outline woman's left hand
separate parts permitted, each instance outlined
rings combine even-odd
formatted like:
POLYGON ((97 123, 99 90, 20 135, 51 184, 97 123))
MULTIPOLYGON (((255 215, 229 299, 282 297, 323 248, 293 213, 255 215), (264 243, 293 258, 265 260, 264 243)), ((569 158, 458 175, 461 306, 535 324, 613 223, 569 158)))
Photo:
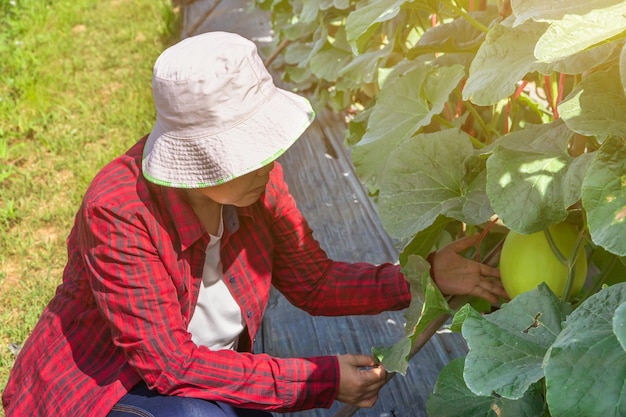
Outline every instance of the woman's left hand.
POLYGON ((430 259, 433 277, 441 292, 446 295, 468 295, 477 296, 489 301, 493 304, 498 304, 500 297, 507 299, 509 298, 500 280, 500 273, 498 269, 487 265, 476 262, 461 255, 461 253, 475 245, 481 235, 477 234, 454 241, 436 252, 430 259))

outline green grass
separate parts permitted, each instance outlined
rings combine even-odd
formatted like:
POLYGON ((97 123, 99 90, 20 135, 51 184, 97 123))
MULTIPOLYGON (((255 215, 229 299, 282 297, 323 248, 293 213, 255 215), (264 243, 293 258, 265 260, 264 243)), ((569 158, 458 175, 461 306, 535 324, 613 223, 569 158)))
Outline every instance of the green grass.
POLYGON ((150 131, 155 116, 150 89, 153 62, 161 51, 178 40, 180 32, 180 12, 167 0, 0 0, 0 389, 4 389, 14 358, 8 345, 23 343, 60 281, 66 258, 65 240, 85 189, 99 168, 150 131))

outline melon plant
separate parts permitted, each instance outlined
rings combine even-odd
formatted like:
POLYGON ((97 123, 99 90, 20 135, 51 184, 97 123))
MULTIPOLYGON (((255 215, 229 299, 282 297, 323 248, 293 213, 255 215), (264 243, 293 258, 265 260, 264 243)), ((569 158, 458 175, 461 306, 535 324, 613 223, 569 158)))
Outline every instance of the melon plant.
POLYGON ((398 242, 401 264, 416 293, 424 291, 424 306, 417 302, 407 310, 406 339, 385 348, 384 366, 402 373, 409 357, 402 356, 431 319, 448 311, 417 261, 439 245, 463 234, 481 232, 485 238, 471 255, 480 261, 500 247, 509 232, 530 235, 567 220, 580 230, 589 267, 587 286, 564 297, 544 283, 515 297, 490 314, 481 314, 467 305, 455 313, 455 329, 460 329, 469 347, 467 358, 443 371, 428 403, 449 407, 428 406, 429 415, 494 415, 555 416, 626 415, 626 338, 624 334, 626 259, 626 2, 615 0, 576 2, 548 0, 256 0, 256 4, 270 12, 276 43, 267 53, 276 57, 272 63, 294 89, 311 97, 315 106, 343 112, 348 120, 345 143, 349 147, 357 174, 377 204, 383 228, 398 242))

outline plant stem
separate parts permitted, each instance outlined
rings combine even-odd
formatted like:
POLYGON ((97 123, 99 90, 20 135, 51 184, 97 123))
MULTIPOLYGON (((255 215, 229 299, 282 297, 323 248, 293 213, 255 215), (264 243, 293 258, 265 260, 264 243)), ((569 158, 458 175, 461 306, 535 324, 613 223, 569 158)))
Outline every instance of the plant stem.
POLYGON ((453 1, 445 0, 440 2, 442 3, 464 18, 473 26, 482 32, 487 33, 489 30, 489 28, 474 18, 462 8, 458 6, 453 1))
POLYGON ((567 74, 561 73, 559 76, 558 90, 556 103, 557 107, 559 105, 563 98, 565 83, 567 74))
POLYGON ((505 120, 504 133, 506 134, 510 132, 510 128, 509 121, 512 104, 513 100, 517 100, 521 94, 529 81, 523 80, 516 90, 512 97, 509 97, 506 105, 505 114, 505 120))
POLYGON ((495 217, 485 228, 481 233, 478 241, 476 245, 476 255, 475 260, 476 262, 480 262, 480 247, 483 240, 491 228, 497 223, 499 217, 495 217))
POLYGON ((564 76, 562 73, 559 79, 559 84, 556 89, 556 95, 555 92, 555 82, 553 82, 552 76, 548 75, 544 76, 544 84, 546 93, 546 97, 549 103, 552 112, 553 118, 555 120, 559 118, 558 105, 560 101, 559 95, 562 95, 563 91, 562 84, 564 84, 564 76))
POLYGON ((506 104, 505 111, 504 126, 503 130, 504 134, 508 134, 509 132, 509 116, 511 108, 511 98, 509 97, 506 104))
POLYGON ((561 295, 562 300, 567 301, 572 287, 575 275, 575 269, 574 267, 577 261, 579 255, 579 251, 584 239, 584 233, 582 229, 579 233, 572 253, 567 257, 559 250, 550 232, 549 228, 545 228, 544 231, 545 236, 552 251, 562 265, 563 264, 568 270, 568 275, 566 284, 562 296, 561 295))
POLYGON ((266 60, 263 64, 267 67, 269 67, 278 56, 291 42, 292 41, 288 39, 284 39, 266 60))
POLYGON ((513 99, 517 99, 521 94, 528 84, 528 82, 527 80, 523 80, 518 87, 515 92, 513 96, 513 99))
POLYGON ((440 115, 433 115, 432 119, 436 121, 440 124, 448 128, 453 128, 455 127, 453 123, 444 117, 443 117, 440 115))
POLYGON ((574 252, 570 256, 568 260, 569 264, 567 265, 568 271, 568 277, 562 298, 566 301, 568 300, 571 289, 572 288, 576 273, 575 266, 579 256, 581 255, 579 251, 583 241, 583 232, 582 229, 578 236, 576 244, 574 248, 574 252))
MULTIPOLYGON (((463 101, 463 104, 467 110, 471 113, 474 118, 480 125, 486 137, 487 137, 494 131, 489 128, 472 103, 468 101, 463 101)), ((462 100, 462 95, 459 91, 455 90, 455 94, 458 98, 462 100)), ((481 144, 479 148, 485 147, 485 143, 480 142, 481 144)))
POLYGON ((550 228, 545 228, 543 231, 545 235, 549 245, 551 249, 559 261, 561 263, 566 266, 567 266, 568 262, 567 258, 564 256, 557 246, 553 238, 549 229, 550 228))

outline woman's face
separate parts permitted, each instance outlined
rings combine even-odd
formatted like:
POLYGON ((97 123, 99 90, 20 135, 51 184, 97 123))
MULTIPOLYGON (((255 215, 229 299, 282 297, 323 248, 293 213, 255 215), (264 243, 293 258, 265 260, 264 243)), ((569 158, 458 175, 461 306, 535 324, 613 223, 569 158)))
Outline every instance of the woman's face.
POLYGON ((220 185, 197 189, 187 190, 190 200, 201 200, 207 198, 218 204, 242 207, 249 206, 256 202, 264 191, 269 179, 269 175, 274 166, 274 161, 266 166, 220 185))

